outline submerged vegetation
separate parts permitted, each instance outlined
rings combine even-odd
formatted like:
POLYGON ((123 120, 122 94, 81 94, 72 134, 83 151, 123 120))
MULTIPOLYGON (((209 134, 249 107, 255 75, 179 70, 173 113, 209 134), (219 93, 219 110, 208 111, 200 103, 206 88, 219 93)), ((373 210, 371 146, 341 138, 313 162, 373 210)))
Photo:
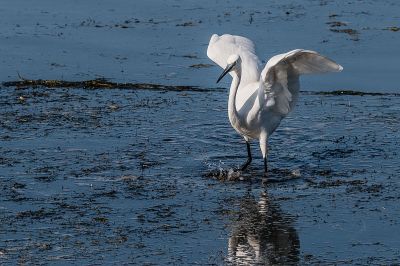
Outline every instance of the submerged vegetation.
POLYGON ((210 91, 211 89, 202 88, 195 86, 179 86, 165 85, 146 83, 126 83, 112 82, 108 80, 103 78, 80 81, 53 80, 41 79, 36 79, 36 80, 21 78, 17 81, 10 81, 1 83, 5 87, 40 87, 38 86, 49 88, 73 88, 96 89, 127 89, 144 90, 167 91, 210 91))
MULTIPOLYGON (((151 83, 129 83, 113 82, 103 78, 78 81, 57 80, 43 79, 27 79, 20 77, 20 80, 3 82, 1 86, 6 87, 25 88, 34 87, 57 88, 68 88, 75 89, 73 88, 94 89, 126 89, 137 90, 160 91, 182 91, 205 92, 209 92, 224 89, 220 87, 214 88, 208 88, 186 85, 167 85, 151 83)), ((332 91, 301 91, 302 93, 314 95, 329 95, 338 96, 342 95, 359 96, 400 96, 400 93, 372 92, 367 92, 352 90, 334 90, 332 91)))

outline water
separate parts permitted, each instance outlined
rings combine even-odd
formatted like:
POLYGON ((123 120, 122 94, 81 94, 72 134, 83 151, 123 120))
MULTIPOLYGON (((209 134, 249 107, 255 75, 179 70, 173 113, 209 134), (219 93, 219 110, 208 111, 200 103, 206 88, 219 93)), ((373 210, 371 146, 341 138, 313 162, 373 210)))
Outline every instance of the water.
POLYGON ((1 142, 1 215, 2 261, 24 261, 58 263, 72 262, 95 263, 125 262, 165 264, 218 263, 240 260, 256 259, 252 245, 257 245, 260 250, 257 260, 273 262, 331 262, 337 261, 389 263, 396 262, 398 257, 398 237, 391 232, 398 230, 398 182, 399 160, 398 156, 399 122, 398 96, 324 96, 304 92, 295 112, 285 120, 271 139, 269 160, 272 178, 287 180, 279 183, 262 183, 263 166, 257 144, 252 146, 255 158, 248 172, 242 174, 244 181, 225 181, 205 176, 219 168, 228 170, 241 164, 245 159, 246 152, 244 143, 231 129, 226 117, 226 91, 221 89, 207 92, 153 92, 129 90, 46 89, 40 88, 15 89, 3 88, 1 98, 2 121, 1 142), (228 243, 239 242, 239 247, 228 249, 228 243), (243 259, 246 250, 253 255, 243 259))
POLYGON ((17 0, 0 6, 0 40, 2 44, 0 48, 0 80, 16 80, 18 71, 25 78, 40 79, 38 78, 77 80, 105 77, 115 81, 132 82, 151 82, 160 84, 212 86, 211 77, 219 77, 220 67, 190 67, 200 64, 211 64, 205 53, 211 34, 229 33, 246 36, 255 41, 260 59, 265 61, 273 55, 297 48, 302 48, 315 50, 335 60, 344 66, 344 72, 339 75, 328 75, 323 78, 306 77, 303 82, 304 87, 311 90, 355 89, 365 91, 398 91, 397 74, 400 68, 395 55, 398 51, 399 31, 386 30, 391 27, 398 27, 400 4, 397 0, 339 2, 326 0, 283 1, 279 0, 240 2, 229 2, 217 0, 197 1, 165 1, 153 0, 132 3, 124 0, 110 2, 104 0, 83 2, 75 0, 56 4, 50 0, 44 0, 38 3, 17 0), (331 31, 352 29, 358 33, 354 35, 331 31), (334 22, 342 22, 343 26, 335 27, 334 22))
POLYGON ((80 3, 76 1, 55 5, 45 1, 34 5, 19 0, 0 7, 1 21, 0 76, 2 81, 18 79, 17 70, 23 77, 77 80, 105 76, 115 81, 152 82, 163 84, 195 85, 211 89, 202 91, 152 91, 128 89, 61 89, 0 87, 0 264, 106 264, 171 265, 321 264, 397 264, 400 257, 400 240, 394 232, 399 231, 399 134, 400 97, 396 95, 398 67, 393 56, 399 36, 397 32, 382 29, 396 24, 398 6, 397 1, 351 2, 341 5, 331 1, 229 3, 209 1, 212 6, 195 2, 168 2, 161 10, 157 1, 133 4, 122 1, 111 4, 105 1, 80 3), (333 58, 345 67, 343 74, 307 77, 302 80, 304 90, 294 111, 282 123, 270 140, 269 166, 271 182, 263 181, 263 164, 257 143, 252 143, 253 161, 249 169, 243 173, 232 171, 246 160, 246 145, 231 127, 227 118, 227 88, 212 89, 220 71, 217 67, 189 67, 198 64, 211 64, 204 53, 211 32, 244 34, 257 41, 260 53, 267 56, 296 47, 315 49, 333 58), (329 20, 342 21, 360 32, 357 37, 330 31, 329 20), (382 95, 323 95, 319 91, 350 89, 382 93, 382 95))

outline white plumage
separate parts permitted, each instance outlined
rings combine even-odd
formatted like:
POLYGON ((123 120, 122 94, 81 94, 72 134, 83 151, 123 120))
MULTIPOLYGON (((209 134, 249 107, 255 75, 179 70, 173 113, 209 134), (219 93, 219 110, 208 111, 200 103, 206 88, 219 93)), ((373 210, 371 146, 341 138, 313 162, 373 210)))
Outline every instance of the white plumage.
POLYGON ((261 151, 264 159, 265 171, 267 173, 267 142, 269 137, 279 125, 281 121, 295 106, 298 96, 300 87, 298 75, 331 72, 338 72, 344 69, 340 65, 314 51, 298 49, 274 56, 267 63, 265 67, 261 72, 261 64, 256 54, 254 42, 244 37, 225 34, 221 36, 213 34, 208 45, 207 54, 209 58, 224 69, 218 81, 228 72, 233 78, 229 93, 228 108, 228 115, 232 126, 246 140, 248 155, 248 159, 241 169, 245 169, 252 160, 249 143, 249 139, 259 139, 261 151))

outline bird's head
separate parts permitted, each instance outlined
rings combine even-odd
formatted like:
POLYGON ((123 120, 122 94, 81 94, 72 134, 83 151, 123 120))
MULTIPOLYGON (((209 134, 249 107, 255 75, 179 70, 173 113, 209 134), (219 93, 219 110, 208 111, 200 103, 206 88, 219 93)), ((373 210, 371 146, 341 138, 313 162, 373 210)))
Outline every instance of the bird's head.
POLYGON ((237 54, 233 54, 229 56, 227 60, 227 65, 224 70, 222 74, 219 77, 217 81, 217 83, 228 73, 232 71, 236 71, 240 70, 241 60, 240 56, 237 54))

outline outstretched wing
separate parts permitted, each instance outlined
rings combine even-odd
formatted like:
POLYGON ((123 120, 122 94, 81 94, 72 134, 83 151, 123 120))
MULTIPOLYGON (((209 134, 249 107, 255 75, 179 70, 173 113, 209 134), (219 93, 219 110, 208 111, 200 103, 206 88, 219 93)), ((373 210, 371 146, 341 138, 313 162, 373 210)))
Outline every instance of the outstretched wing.
POLYGON ((299 84, 299 75, 304 74, 308 74, 334 72, 338 72, 344 69, 340 65, 316 52, 308 50, 297 49, 287 53, 274 56, 267 63, 261 74, 261 78, 259 92, 259 96, 261 99, 265 99, 266 107, 284 116, 288 114, 293 108, 297 100, 300 87, 299 84))
POLYGON ((254 43, 250 40, 244 37, 226 34, 219 36, 217 34, 213 34, 210 40, 207 51, 207 56, 213 61, 217 64, 224 69, 226 66, 228 57, 233 54, 237 54, 241 57, 242 65, 241 86, 249 83, 258 81, 260 77, 260 61, 256 55, 254 43))

